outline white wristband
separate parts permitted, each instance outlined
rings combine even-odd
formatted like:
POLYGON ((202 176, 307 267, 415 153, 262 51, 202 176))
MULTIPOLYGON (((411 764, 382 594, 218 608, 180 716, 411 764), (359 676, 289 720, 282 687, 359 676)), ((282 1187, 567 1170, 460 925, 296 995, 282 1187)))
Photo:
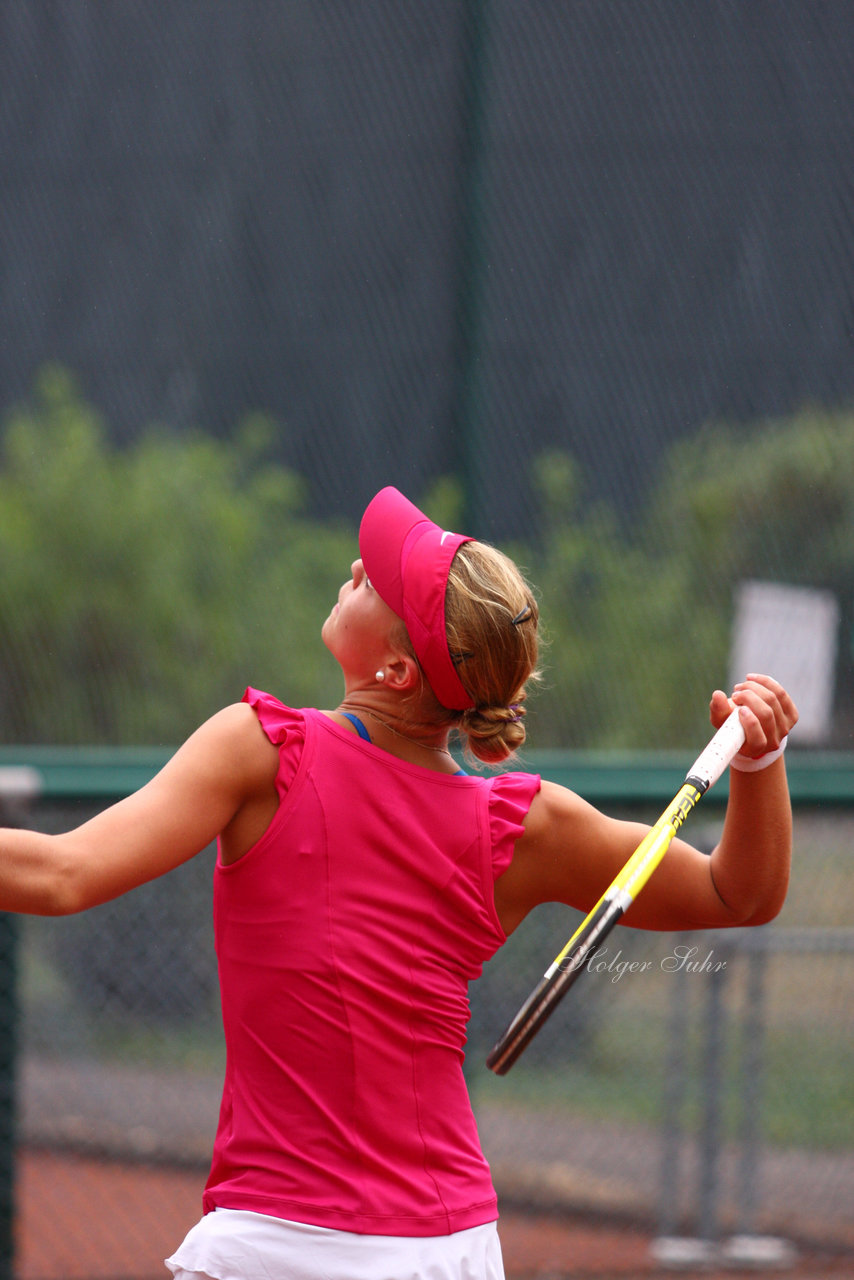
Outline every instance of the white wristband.
POLYGON ((782 740, 778 748, 768 752, 757 758, 751 758, 739 755, 734 756, 730 763, 730 768, 744 772, 758 772, 768 767, 783 755, 788 741, 788 734, 782 740))

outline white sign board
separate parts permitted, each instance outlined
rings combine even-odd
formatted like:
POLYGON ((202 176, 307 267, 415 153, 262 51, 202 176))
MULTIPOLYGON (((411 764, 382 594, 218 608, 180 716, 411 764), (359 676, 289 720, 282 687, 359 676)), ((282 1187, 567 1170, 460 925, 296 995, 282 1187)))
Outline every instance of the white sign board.
POLYGON ((792 695, 800 714, 794 740, 800 744, 818 744, 828 739, 832 722, 839 619, 839 605, 834 593, 823 590, 747 580, 737 588, 730 675, 732 684, 742 680, 748 672, 766 673, 778 679, 792 695))

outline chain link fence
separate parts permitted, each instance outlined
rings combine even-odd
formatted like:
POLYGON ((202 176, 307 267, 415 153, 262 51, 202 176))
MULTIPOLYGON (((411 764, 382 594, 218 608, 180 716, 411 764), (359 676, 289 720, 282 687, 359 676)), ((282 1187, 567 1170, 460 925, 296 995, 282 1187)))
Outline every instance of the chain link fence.
MULTIPOLYGON (((505 1081, 485 1072, 483 1054, 569 932, 571 913, 542 909, 488 969, 474 998, 469 1080, 501 1193, 510 1201, 636 1216, 654 1233, 780 1233, 852 1247, 851 953, 845 911, 851 810, 817 803, 822 749, 850 751, 854 724, 854 190, 854 22, 848 0, 544 0, 176 1, 170 5, 1 3, 0 382, 0 700, 7 741, 163 748, 251 682, 300 703, 337 697, 330 673, 307 655, 349 559, 360 509, 380 485, 394 483, 438 516, 516 551, 541 590, 549 643, 546 686, 530 713, 532 747, 597 749, 613 769, 629 746, 698 747, 707 695, 759 638, 803 704, 802 755, 816 758, 811 804, 797 809, 795 878, 760 971, 748 941, 621 936, 505 1081), (710 970, 678 964, 681 945, 697 945, 710 970)), ((17 1092, 17 1241, 33 1280, 107 1275, 92 1239, 120 1238, 151 1273, 197 1211, 221 1088, 221 1037, 210 931, 210 851, 168 878, 75 920, 20 920, 0 935, 7 994, 17 974, 20 1019, 0 1008, 5 1079, 17 1092)), ((81 820, 95 800, 40 803, 26 817, 47 830, 81 820)))
MULTIPOLYGON (((538 908, 473 987, 467 1075, 483 1140, 504 1205, 639 1222, 654 1240, 783 1240, 791 1247, 843 1252, 854 1249, 850 1211, 854 1182, 850 1049, 854 1027, 850 1003, 854 942, 844 905, 854 821, 849 810, 797 810, 795 867, 789 900, 777 922, 761 930, 657 936, 619 928, 510 1074, 498 1079, 485 1068, 484 1055, 574 926, 576 914, 563 907, 538 908)), ((94 1213, 105 1254, 129 1250, 126 1275, 155 1275, 161 1259, 197 1216, 218 1110, 223 1064, 210 919, 210 854, 165 878, 75 919, 22 920, 18 1066, 19 1216, 39 1221, 39 1243, 25 1254, 42 1280, 104 1274, 97 1258, 74 1270, 70 1259, 84 1255, 94 1213), (128 1203, 128 1172, 147 1181, 145 1199, 128 1203)), ((50 830, 81 814, 40 809, 39 825, 50 830)))
POLYGON ((279 456, 309 481, 313 507, 357 517, 368 497, 389 478, 418 493, 433 475, 467 471, 475 527, 503 539, 537 522, 530 481, 531 455, 558 447, 574 453, 590 492, 631 517, 669 446, 712 418, 745 423, 851 401, 852 246, 850 168, 854 41, 846 0, 780 3, 733 0, 641 0, 633 4, 547 0, 523 7, 504 0, 374 0, 370 3, 180 0, 161 13, 142 3, 53 5, 36 1, 0 8, 3 289, 0 403, 26 397, 43 362, 60 360, 75 372, 119 439, 132 439, 150 422, 228 434, 249 410, 266 410, 277 420, 279 456))

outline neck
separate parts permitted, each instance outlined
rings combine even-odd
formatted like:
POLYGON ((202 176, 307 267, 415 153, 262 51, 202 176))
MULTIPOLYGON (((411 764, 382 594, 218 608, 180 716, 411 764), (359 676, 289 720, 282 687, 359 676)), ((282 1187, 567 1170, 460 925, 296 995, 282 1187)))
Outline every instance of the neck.
POLYGON ((356 698, 345 697, 339 705, 339 711, 349 712, 369 719, 368 728, 372 738, 389 736, 376 744, 384 746, 395 754, 400 754, 399 743, 403 742, 419 750, 448 755, 448 727, 431 724, 416 724, 405 720, 392 710, 385 708, 374 709, 356 698), (398 740, 397 746, 391 744, 394 739, 398 740))

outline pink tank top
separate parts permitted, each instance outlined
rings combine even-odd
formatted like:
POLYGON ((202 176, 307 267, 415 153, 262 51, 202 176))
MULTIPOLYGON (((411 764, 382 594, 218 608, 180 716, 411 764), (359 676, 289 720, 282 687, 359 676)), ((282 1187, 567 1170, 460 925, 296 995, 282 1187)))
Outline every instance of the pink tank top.
POLYGON ((482 1154, 462 1072, 469 983, 505 939, 493 905, 493 881, 507 866, 540 778, 519 772, 488 778, 443 775, 396 759, 313 710, 296 711, 251 688, 245 695, 280 754, 278 813, 260 841, 235 864, 215 868, 214 919, 227 1053, 224 1093, 203 1210, 231 1207, 359 1233, 423 1236, 447 1234, 496 1219, 497 1207, 488 1167, 482 1154))

